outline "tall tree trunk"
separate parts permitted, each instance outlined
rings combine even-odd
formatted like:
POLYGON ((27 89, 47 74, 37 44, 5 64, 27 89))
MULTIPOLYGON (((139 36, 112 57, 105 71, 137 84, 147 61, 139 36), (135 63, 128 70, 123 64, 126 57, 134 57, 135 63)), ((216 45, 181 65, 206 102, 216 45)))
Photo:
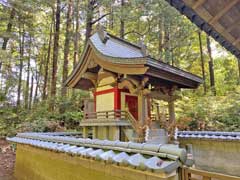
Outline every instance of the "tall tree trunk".
POLYGON ((96 0, 88 0, 87 16, 86 21, 86 26, 85 41, 85 46, 88 40, 91 35, 92 29, 92 23, 93 19, 94 7, 96 3, 96 0))
POLYGON ((202 32, 198 31, 199 43, 200 56, 201 62, 202 75, 203 81, 204 94, 206 94, 207 90, 206 85, 206 81, 205 70, 205 66, 203 53, 202 42, 201 33, 202 32))
POLYGON ((210 81, 210 86, 212 91, 215 96, 216 94, 215 82, 214 71, 214 67, 212 55, 211 44, 209 36, 207 36, 207 45, 209 57, 209 65, 210 81))
POLYGON ((124 14, 123 10, 124 11, 125 0, 121 0, 121 11, 120 26, 120 38, 124 39, 125 29, 124 14))
POLYGON ((26 84, 24 98, 25 109, 28 109, 29 107, 29 90, 30 74, 30 69, 31 53, 31 38, 30 36, 29 49, 29 55, 27 65, 27 75, 26 84))
POLYGON ((47 92, 48 82, 49 68, 49 64, 51 55, 52 41, 53 23, 54 25, 54 9, 53 11, 53 16, 52 21, 50 27, 50 32, 48 45, 47 56, 45 63, 44 76, 43 88, 42 99, 45 100, 47 99, 47 92))
POLYGON ((22 26, 22 29, 20 25, 19 30, 20 38, 21 38, 19 43, 20 47, 20 58, 19 73, 18 83, 17 94, 17 108, 21 107, 20 106, 21 93, 22 83, 22 76, 23 64, 24 48, 25 33, 24 24, 22 26))
POLYGON ((38 92, 40 81, 40 73, 42 72, 43 62, 43 57, 40 62, 40 66, 38 71, 36 68, 36 77, 35 75, 36 79, 35 77, 36 83, 35 91, 34 95, 34 99, 33 100, 34 104, 37 103, 38 97, 38 92))
MULTIPOLYGON (((72 10, 73 4, 72 0, 68 0, 68 9, 67 13, 66 28, 65 38, 64 51, 64 57, 63 68, 62 81, 62 85, 61 94, 63 98, 66 97, 67 92, 67 88, 66 88, 65 84, 64 84, 67 79, 68 73, 69 54, 70 37, 71 33, 71 28, 73 13, 72 15, 73 11, 72 10)), ((63 106, 60 110, 63 113, 65 110, 63 106)))
POLYGON ((162 56, 163 46, 163 30, 164 32, 163 27, 163 21, 162 23, 161 19, 159 14, 158 27, 159 32, 158 43, 158 55, 160 60, 162 56))
MULTIPOLYGON (((9 24, 8 22, 6 33, 9 34, 11 32, 12 28, 13 22, 12 22, 15 16, 16 12, 15 8, 12 8, 10 15, 9 24)), ((9 41, 9 37, 4 37, 3 39, 2 50, 6 50, 8 41, 9 41)), ((2 65, 2 61, 0 61, 0 73, 1 71, 2 65)))
POLYGON ((111 31, 114 27, 114 19, 113 8, 114 0, 112 0, 110 4, 110 11, 109 24, 109 29, 111 29, 111 31))
POLYGON ((240 58, 236 60, 238 61, 238 85, 240 85, 240 58))
POLYGON ((58 66, 57 65, 58 61, 59 43, 60 25, 60 10, 61 12, 60 0, 57 0, 57 5, 55 19, 55 24, 54 41, 53 54, 52 71, 51 91, 51 97, 50 106, 50 110, 52 111, 54 110, 55 102, 56 92, 57 74, 57 70, 58 66))
MULTIPOLYGON (((29 102, 28 109, 31 109, 32 107, 33 93, 34 79, 34 74, 32 70, 31 84, 30 93, 29 98, 29 102)), ((37 87, 36 86, 36 88, 37 88, 37 87)))
POLYGON ((75 30, 74 45, 74 57, 73 64, 73 68, 75 67, 79 57, 79 41, 80 37, 79 26, 79 0, 76 0, 75 11, 75 17, 76 25, 75 30))

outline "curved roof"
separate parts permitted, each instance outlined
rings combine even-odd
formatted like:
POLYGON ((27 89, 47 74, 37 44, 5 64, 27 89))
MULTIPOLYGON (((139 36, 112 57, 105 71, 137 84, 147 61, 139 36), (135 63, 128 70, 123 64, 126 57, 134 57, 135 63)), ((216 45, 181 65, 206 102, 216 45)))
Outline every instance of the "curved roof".
POLYGON ((212 37, 235 56, 240 59, 240 0, 165 0, 171 5, 177 9, 178 11, 186 16, 202 30, 212 37))
POLYGON ((141 48, 135 45, 121 41, 117 38, 108 34, 109 35, 108 38, 107 43, 103 43, 99 36, 99 33, 94 33, 90 38, 91 43, 92 43, 99 52, 106 56, 113 57, 124 58, 122 59, 131 58, 143 58, 144 56, 141 50, 141 48))
MULTIPOLYGON (((65 83, 68 87, 77 87, 81 86, 87 82, 84 79, 83 74, 87 71, 91 71, 89 67, 92 62, 109 71, 120 74, 143 75, 148 75, 154 78, 163 80, 168 82, 177 84, 181 88, 196 88, 202 82, 201 78, 195 75, 165 63, 161 61, 158 61, 149 56, 145 52, 145 47, 136 45, 105 32, 106 31, 98 31, 92 35, 86 44, 85 49, 78 64, 74 70, 65 83)), ((88 87, 84 88, 87 89, 88 87)))

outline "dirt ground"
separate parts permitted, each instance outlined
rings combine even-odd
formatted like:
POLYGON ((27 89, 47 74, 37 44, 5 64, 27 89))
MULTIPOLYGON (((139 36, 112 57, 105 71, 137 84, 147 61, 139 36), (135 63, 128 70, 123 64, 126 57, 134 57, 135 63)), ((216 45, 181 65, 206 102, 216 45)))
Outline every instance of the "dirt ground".
POLYGON ((14 166, 15 160, 15 154, 11 148, 10 144, 5 140, 4 139, 0 139, 0 180, 11 180, 15 179, 13 177, 14 166))

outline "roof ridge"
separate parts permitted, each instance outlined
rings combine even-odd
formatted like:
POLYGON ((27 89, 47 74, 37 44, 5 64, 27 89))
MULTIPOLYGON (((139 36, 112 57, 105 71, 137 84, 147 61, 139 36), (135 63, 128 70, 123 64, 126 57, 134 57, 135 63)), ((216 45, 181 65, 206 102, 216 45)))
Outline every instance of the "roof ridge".
POLYGON ((140 49, 141 51, 141 47, 140 46, 136 44, 121 38, 115 35, 111 34, 107 32, 107 36, 108 35, 111 37, 121 41, 135 47, 136 48, 140 49))

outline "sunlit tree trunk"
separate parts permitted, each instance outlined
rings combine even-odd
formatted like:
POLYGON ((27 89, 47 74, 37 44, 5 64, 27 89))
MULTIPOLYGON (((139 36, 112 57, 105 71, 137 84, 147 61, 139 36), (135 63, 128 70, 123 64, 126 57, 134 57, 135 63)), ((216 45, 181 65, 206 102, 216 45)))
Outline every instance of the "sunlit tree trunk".
POLYGON ((36 68, 36 76, 35 74, 36 85, 35 89, 34 96, 33 100, 34 104, 37 103, 38 99, 38 93, 40 81, 41 71, 42 73, 43 61, 43 57, 40 62, 39 69, 38 71, 36 68))
POLYGON ((240 86, 240 59, 237 59, 238 63, 238 83, 240 86))
MULTIPOLYGON (((34 75, 32 70, 31 84, 30 92, 29 99, 29 104, 28 109, 31 109, 32 107, 33 93, 34 79, 34 75)), ((37 87, 36 86, 36 88, 37 88, 37 87)))
POLYGON ((30 38, 28 54, 29 53, 27 64, 27 75, 26 84, 24 96, 24 101, 25 109, 28 109, 29 107, 29 90, 30 74, 30 69, 31 53, 31 47, 32 49, 31 44, 31 36, 30 38))
POLYGON ((215 96, 216 94, 215 82, 214 71, 214 65, 213 63, 212 52, 210 39, 207 35, 207 45, 209 57, 209 65, 210 81, 210 86, 212 91, 215 96))
POLYGON ((93 19, 94 7, 96 3, 96 0, 88 0, 87 16, 86 23, 86 28, 85 39, 85 43, 86 45, 87 41, 91 35, 92 29, 92 23, 93 19))
POLYGON ((121 11, 120 26, 120 38, 124 39, 125 29, 124 15, 123 8, 124 10, 125 0, 121 0, 121 11))
MULTIPOLYGON (((67 88, 64 83, 67 79, 68 73, 69 53, 70 44, 71 32, 71 28, 73 13, 72 15, 73 11, 72 10, 73 4, 72 0, 68 0, 68 4, 66 28, 65 38, 64 51, 64 57, 63 68, 62 81, 62 85, 61 94, 63 98, 66 97, 67 93, 67 88)), ((65 108, 63 107, 61 107, 60 111, 63 113, 65 110, 65 108)))
MULTIPOLYGON (((6 34, 9 34, 12 30, 13 22, 12 22, 15 16, 16 12, 15 8, 12 8, 10 15, 9 23, 8 23, 6 31, 6 34)), ((2 50, 6 50, 8 41, 9 41, 9 37, 4 37, 3 39, 2 50)), ((1 74, 2 63, 1 59, 0 62, 0 72, 1 74)))
POLYGON ((57 75, 58 62, 59 44, 60 25, 60 18, 61 6, 60 0, 57 0, 57 5, 56 3, 57 9, 56 7, 55 22, 54 40, 53 55, 52 70, 51 87, 51 97, 50 106, 49 106, 52 111, 54 110, 56 94, 57 75))
POLYGON ((79 41, 80 37, 79 26, 79 0, 76 0, 75 11, 75 18, 76 24, 75 31, 74 35, 75 33, 74 42, 74 53, 73 68, 74 68, 79 59, 78 60, 79 56, 79 41))
POLYGON ((21 107, 20 106, 21 91, 22 87, 22 75, 23 65, 24 49, 25 34, 24 23, 21 28, 21 24, 19 28, 20 34, 19 32, 20 36, 20 43, 19 41, 20 49, 20 56, 19 61, 20 59, 19 70, 18 82, 17 95, 17 108, 21 107))
POLYGON ((53 10, 52 21, 50 27, 50 31, 48 46, 47 55, 45 63, 44 72, 44 77, 43 88, 42 99, 45 100, 47 99, 47 94, 48 96, 47 89, 48 86, 49 72, 50 59, 51 55, 52 41, 53 28, 54 20, 54 8, 53 10))

